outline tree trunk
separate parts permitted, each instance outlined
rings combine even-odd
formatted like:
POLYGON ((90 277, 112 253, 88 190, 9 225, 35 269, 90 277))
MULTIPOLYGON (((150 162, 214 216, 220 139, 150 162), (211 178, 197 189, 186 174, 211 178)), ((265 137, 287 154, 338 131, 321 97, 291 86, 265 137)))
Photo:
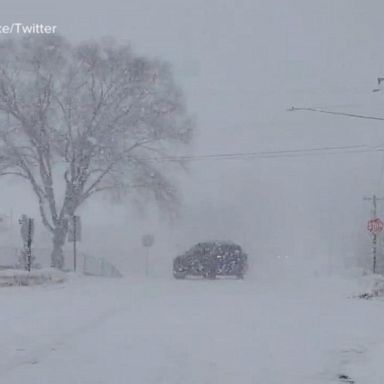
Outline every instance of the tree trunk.
POLYGON ((67 233, 67 224, 65 220, 57 225, 54 229, 53 236, 53 249, 51 255, 51 266, 62 270, 64 267, 64 255, 63 248, 65 241, 67 233))

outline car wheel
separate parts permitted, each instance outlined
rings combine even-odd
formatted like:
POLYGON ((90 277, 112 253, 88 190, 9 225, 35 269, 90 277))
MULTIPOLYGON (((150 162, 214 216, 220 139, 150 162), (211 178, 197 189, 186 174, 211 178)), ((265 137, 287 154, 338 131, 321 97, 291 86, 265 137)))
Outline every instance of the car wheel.
POLYGON ((215 271, 207 271, 203 273, 203 278, 206 279, 210 279, 212 280, 216 279, 216 275, 215 271))
POLYGON ((186 273, 182 272, 175 272, 173 273, 174 277, 174 278, 179 279, 185 279, 186 275, 186 273))

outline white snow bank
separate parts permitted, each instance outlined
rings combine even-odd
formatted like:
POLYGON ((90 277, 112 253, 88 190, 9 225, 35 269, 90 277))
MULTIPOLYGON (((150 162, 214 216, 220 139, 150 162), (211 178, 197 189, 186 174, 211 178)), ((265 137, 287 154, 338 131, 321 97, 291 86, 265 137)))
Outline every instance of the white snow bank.
POLYGON ((66 280, 64 273, 55 269, 51 268, 35 270, 29 272, 25 270, 15 269, 8 269, 0 271, 0 286, 25 286, 41 284, 48 283, 60 283, 66 280))
POLYGON ((384 297, 384 276, 375 274, 372 274, 367 276, 362 277, 361 282, 362 290, 363 291, 358 294, 358 297, 363 298, 369 299, 375 297, 384 297))

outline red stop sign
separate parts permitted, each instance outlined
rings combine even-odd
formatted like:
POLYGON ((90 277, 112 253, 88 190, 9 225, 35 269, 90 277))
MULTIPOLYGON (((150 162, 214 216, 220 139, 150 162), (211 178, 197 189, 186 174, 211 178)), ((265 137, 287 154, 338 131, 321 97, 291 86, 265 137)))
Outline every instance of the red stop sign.
POLYGON ((368 223, 367 228, 371 233, 376 234, 380 233, 383 229, 384 227, 384 223, 378 218, 377 218, 370 220, 368 223))

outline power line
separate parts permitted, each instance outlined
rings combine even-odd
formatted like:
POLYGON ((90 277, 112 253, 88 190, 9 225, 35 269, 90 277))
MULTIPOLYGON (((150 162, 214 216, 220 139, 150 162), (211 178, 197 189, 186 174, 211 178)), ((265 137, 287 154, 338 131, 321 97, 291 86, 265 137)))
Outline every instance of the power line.
POLYGON ((143 157, 142 160, 159 161, 191 162, 192 161, 217 160, 242 160, 266 158, 278 158, 303 157, 321 155, 328 155, 351 154, 361 153, 378 152, 384 151, 384 147, 376 147, 364 145, 353 145, 349 146, 330 146, 306 148, 296 149, 280 150, 245 152, 227 153, 192 155, 155 157, 143 157))
POLYGON ((300 108, 294 107, 292 107, 287 110, 289 111, 307 111, 323 113, 328 114, 345 116, 355 118, 365 119, 374 120, 384 121, 384 117, 380 117, 367 115, 363 115, 350 113, 333 111, 325 110, 317 108, 304 107, 300 108))
MULTIPOLYGON (((384 121, 384 117, 373 116, 369 115, 364 115, 351 113, 341 112, 332 111, 318 108, 306 107, 298 108, 293 106, 287 110, 290 111, 305 111, 316 112, 335 115, 344 116, 355 118, 371 120, 375 120, 384 121)), ((378 181, 378 190, 381 190, 383 180, 384 176, 384 153, 383 153, 378 181)), ((383 77, 378 77, 378 85, 380 86, 384 79, 383 77)), ((374 92, 381 91, 381 87, 373 90, 374 92)))

